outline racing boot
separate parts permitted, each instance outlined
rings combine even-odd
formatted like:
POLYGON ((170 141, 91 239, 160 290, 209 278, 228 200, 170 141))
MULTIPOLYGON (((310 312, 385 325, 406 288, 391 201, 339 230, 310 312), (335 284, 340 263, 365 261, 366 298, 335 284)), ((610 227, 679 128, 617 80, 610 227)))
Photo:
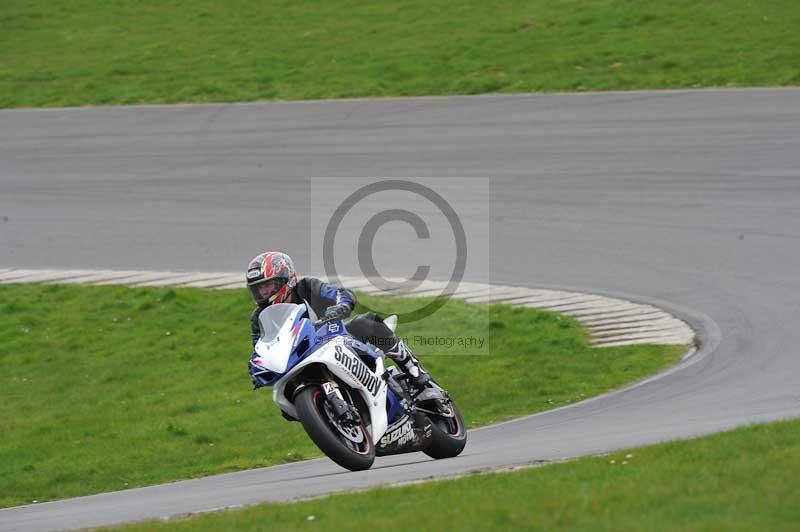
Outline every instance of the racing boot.
POLYGON ((393 346, 386 353, 408 377, 408 381, 416 388, 421 390, 424 389, 430 380, 430 376, 421 365, 418 360, 404 343, 403 340, 398 338, 393 346))

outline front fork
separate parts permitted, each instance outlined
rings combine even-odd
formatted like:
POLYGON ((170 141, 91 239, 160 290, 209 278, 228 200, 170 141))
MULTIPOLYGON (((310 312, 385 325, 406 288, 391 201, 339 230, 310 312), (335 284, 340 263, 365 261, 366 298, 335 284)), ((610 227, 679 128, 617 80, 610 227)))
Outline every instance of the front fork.
POLYGON ((336 419, 343 423, 348 423, 357 424, 361 422, 360 416, 356 408, 347 403, 344 399, 338 385, 332 378, 331 380, 322 384, 323 390, 326 400, 329 404, 336 419))

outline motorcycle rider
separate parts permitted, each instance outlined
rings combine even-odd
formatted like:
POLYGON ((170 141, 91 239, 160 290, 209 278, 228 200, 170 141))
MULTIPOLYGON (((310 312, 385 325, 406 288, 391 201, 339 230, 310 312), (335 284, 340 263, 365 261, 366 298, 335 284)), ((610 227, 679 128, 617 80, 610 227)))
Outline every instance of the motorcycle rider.
MULTIPOLYGON (((283 252, 268 251, 258 255, 251 260, 247 268, 246 281, 256 305, 251 317, 251 337, 254 346, 260 337, 259 314, 267 307, 276 303, 307 303, 317 316, 323 316, 327 319, 344 319, 350 316, 356 304, 355 295, 350 290, 335 287, 316 278, 308 277, 298 278, 291 258, 283 252)), ((414 355, 401 339, 394 334, 378 315, 370 312, 356 317, 346 323, 346 328, 351 334, 365 343, 369 343, 383 350, 409 378, 410 384, 421 389, 430 381, 430 377, 414 355)))

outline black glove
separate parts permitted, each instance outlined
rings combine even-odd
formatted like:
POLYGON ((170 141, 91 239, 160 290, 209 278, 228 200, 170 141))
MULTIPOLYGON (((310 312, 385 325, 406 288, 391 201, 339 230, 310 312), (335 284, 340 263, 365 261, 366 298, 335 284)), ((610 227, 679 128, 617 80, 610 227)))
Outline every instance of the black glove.
POLYGON ((347 317, 351 314, 351 309, 349 305, 345 304, 339 304, 328 307, 325 312, 325 318, 333 320, 339 320, 343 319, 347 317))

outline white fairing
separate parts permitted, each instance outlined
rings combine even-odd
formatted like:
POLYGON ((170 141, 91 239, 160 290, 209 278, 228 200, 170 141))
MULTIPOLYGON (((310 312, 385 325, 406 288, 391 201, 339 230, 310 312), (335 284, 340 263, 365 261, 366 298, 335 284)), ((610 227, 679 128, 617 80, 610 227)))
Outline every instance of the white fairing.
POLYGON ((383 320, 384 324, 393 332, 395 332, 397 327, 398 319, 397 315, 391 315, 383 320))
MULTIPOLYGON (((387 386, 382 377, 385 367, 381 357, 376 358, 376 371, 372 371, 359 359, 357 355, 345 342, 344 336, 335 336, 329 338, 320 348, 304 359, 273 385, 273 399, 283 411, 296 418, 297 412, 294 406, 285 396, 284 390, 287 383, 311 364, 323 364, 346 385, 361 394, 369 410, 372 440, 376 445, 387 429, 386 399, 387 386)), ((254 349, 261 359, 261 365, 270 370, 279 373, 286 371, 294 342, 292 327, 298 316, 306 311, 306 305, 285 304, 271 305, 259 315, 262 334, 254 349)))
POLYGON ((376 371, 370 373, 377 381, 377 385, 370 389, 359 381, 346 364, 337 360, 336 353, 337 347, 344 351, 348 357, 357 358, 356 354, 342 341, 342 337, 336 337, 293 368, 291 372, 275 383, 273 390, 273 399, 283 411, 292 416, 297 417, 297 412, 293 404, 285 397, 284 390, 286 383, 295 375, 311 364, 322 363, 326 365, 330 371, 353 389, 359 392, 367 405, 370 413, 372 440, 376 445, 385 432, 388 424, 386 405, 387 386, 382 377, 385 370, 382 358, 376 359, 376 371))
POLYGON ((286 370, 291 353, 294 338, 291 333, 292 325, 299 314, 305 310, 305 306, 290 304, 278 304, 265 308, 259 316, 259 320, 263 334, 256 344, 255 351, 262 360, 262 365, 273 372, 282 373, 286 370))

